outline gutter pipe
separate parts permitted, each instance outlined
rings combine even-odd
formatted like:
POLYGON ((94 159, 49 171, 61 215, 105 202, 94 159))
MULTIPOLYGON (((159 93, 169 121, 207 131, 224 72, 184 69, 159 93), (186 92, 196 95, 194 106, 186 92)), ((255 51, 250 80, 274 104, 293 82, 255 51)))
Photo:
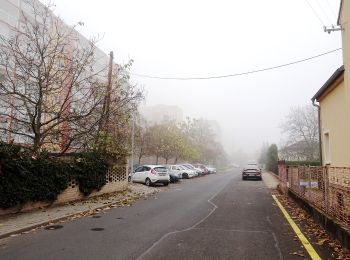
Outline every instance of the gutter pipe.
POLYGON ((323 165, 322 152, 321 134, 321 127, 320 110, 320 105, 319 105, 315 103, 315 99, 312 99, 312 105, 317 108, 318 112, 318 122, 319 138, 319 153, 321 166, 323 165))

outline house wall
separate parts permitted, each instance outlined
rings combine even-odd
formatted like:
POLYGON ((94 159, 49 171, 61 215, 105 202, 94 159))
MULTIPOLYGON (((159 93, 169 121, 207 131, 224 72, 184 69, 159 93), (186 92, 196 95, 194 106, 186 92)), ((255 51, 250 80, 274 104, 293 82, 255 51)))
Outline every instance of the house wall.
POLYGON ((345 69, 345 76, 344 78, 346 89, 345 93, 347 97, 349 103, 348 104, 350 107, 350 1, 348 0, 343 0, 342 3, 342 8, 341 10, 339 22, 342 27, 342 38, 343 58, 343 62, 345 69))
POLYGON ((327 147, 325 135, 327 132, 329 135, 329 141, 330 163, 331 166, 342 167, 350 167, 350 122, 349 118, 350 112, 349 98, 346 94, 346 89, 344 80, 342 78, 336 83, 340 84, 320 100, 321 110, 321 122, 323 163, 327 165, 327 147))

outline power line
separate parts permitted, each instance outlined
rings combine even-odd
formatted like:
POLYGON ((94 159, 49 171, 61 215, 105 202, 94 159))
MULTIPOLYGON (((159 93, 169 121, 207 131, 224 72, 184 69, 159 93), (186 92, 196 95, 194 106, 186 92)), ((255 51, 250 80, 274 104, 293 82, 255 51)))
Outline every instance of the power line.
POLYGON ((330 9, 332 14, 334 15, 335 19, 337 19, 337 15, 335 13, 328 0, 326 0, 327 4, 328 4, 329 8, 330 9))
POLYGON ((316 16, 323 26, 325 26, 324 22, 323 21, 312 6, 309 2, 308 0, 305 0, 308 5, 312 10, 315 16, 316 16))
POLYGON ((295 61, 280 65, 265 68, 261 69, 244 72, 231 74, 213 76, 203 77, 165 77, 146 75, 144 74, 132 73, 130 74, 139 77, 154 79, 165 80, 203 80, 216 79, 234 77, 239 76, 256 73, 271 70, 288 66, 307 61, 338 51, 342 49, 343 48, 339 48, 320 54, 307 58, 295 61))
POLYGON ((325 10, 321 5, 319 1, 317 0, 316 1, 316 2, 318 5, 320 9, 325 15, 329 23, 332 24, 332 20, 329 16, 327 12, 325 10))

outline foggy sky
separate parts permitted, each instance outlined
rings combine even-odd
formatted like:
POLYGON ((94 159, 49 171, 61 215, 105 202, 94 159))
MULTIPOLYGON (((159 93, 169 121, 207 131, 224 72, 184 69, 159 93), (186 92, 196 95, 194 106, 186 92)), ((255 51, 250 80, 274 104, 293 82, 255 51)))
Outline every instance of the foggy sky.
MULTIPOLYGON (((106 53, 113 50, 118 63, 126 62, 130 58, 135 60, 132 72, 163 77, 203 77, 237 73, 270 67, 306 58, 341 47, 341 32, 329 34, 323 32, 323 24, 329 26, 336 23, 339 5, 339 0, 308 0, 323 22, 320 22, 305 0, 286 1, 276 0, 227 1, 219 0, 214 1, 180 0, 175 1, 155 0, 142 1, 130 0, 120 1, 56 0, 56 11, 69 25, 83 20, 85 26, 80 30, 86 37, 98 34, 105 35, 99 45, 106 53)), ((253 154, 265 142, 280 144, 282 140, 280 126, 291 106, 311 104, 310 99, 338 67, 342 65, 342 52, 334 53, 303 63, 270 71, 223 79, 184 81, 149 79, 133 76, 132 81, 144 87, 147 93, 145 105, 167 104, 182 107, 185 116, 206 118, 210 120, 217 120, 221 126, 225 149, 229 152, 240 149, 253 154)))

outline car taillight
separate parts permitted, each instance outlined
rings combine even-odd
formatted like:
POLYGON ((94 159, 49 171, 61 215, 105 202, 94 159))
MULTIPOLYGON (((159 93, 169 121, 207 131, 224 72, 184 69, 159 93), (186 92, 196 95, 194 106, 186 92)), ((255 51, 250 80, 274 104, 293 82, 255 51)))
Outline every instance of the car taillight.
POLYGON ((151 169, 151 173, 154 174, 156 174, 156 171, 153 169, 151 169))

